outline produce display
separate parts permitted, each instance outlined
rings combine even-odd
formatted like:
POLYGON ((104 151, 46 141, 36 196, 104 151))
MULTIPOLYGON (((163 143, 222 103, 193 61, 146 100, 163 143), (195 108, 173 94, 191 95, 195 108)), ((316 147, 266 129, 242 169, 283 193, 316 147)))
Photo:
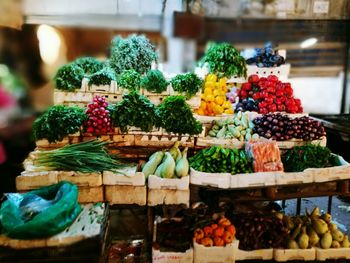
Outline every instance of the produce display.
POLYGON ((178 134, 188 134, 192 135, 201 133, 202 129, 202 124, 194 118, 191 109, 185 100, 184 96, 167 96, 163 101, 158 107, 157 109, 161 125, 166 131, 178 134))
POLYGON ((202 150, 192 157, 189 157, 190 165, 194 170, 211 173, 229 173, 233 174, 244 173, 249 173, 253 172, 253 167, 252 162, 245 152, 244 150, 223 148, 220 146, 213 146, 213 147, 202 150))
POLYGON ((227 81, 226 77, 218 79, 216 74, 209 74, 205 79, 204 86, 204 90, 201 96, 201 103, 199 109, 196 110, 196 113, 200 115, 213 116, 224 114, 232 114, 234 113, 230 102, 227 98, 227 94, 228 90, 226 82, 227 81))
POLYGON ((257 133, 253 133, 254 127, 254 123, 249 120, 248 114, 239 112, 230 118, 217 120, 213 120, 213 125, 208 133, 209 136, 219 138, 228 139, 232 139, 234 138, 240 141, 248 141, 252 139, 255 140, 259 138, 259 136, 257 133))
POLYGON ((167 90, 168 85, 168 81, 165 78, 162 72, 158 70, 150 70, 142 77, 141 82, 141 87, 145 89, 149 92, 157 93, 161 93, 167 90))
POLYGON ((318 207, 315 207, 311 214, 306 210, 306 215, 293 217, 283 216, 283 220, 289 228, 289 236, 287 240, 286 248, 293 249, 305 249, 313 247, 319 247, 323 249, 336 248, 344 247, 345 249, 350 247, 348 236, 344 235, 331 220, 332 219, 331 215, 327 213, 320 215, 318 207))
POLYGON ((109 110, 107 110, 108 103, 106 102, 105 98, 99 96, 95 96, 92 103, 88 104, 86 112, 86 114, 88 117, 84 124, 86 132, 90 133, 99 134, 105 134, 108 132, 112 132, 113 130, 111 123, 111 120, 109 116, 109 110))
POLYGON ((126 132, 130 126, 138 127, 143 131, 151 131, 153 128, 158 126, 159 120, 157 114, 155 105, 150 102, 148 98, 142 95, 135 91, 131 92, 123 95, 123 100, 109 107, 111 114, 111 119, 114 127, 120 127, 121 131, 126 132))
POLYGON ((185 95, 188 99, 192 97, 199 91, 201 91, 203 83, 203 81, 199 78, 198 78, 196 74, 192 73, 186 73, 184 74, 179 74, 175 76, 175 77, 171 79, 171 82, 173 90, 177 92, 185 95))
POLYGON ((294 138, 297 139, 301 139, 305 141, 313 140, 317 140, 326 135, 325 130, 321 123, 311 118, 306 116, 292 119, 287 115, 278 113, 274 114, 267 114, 260 117, 255 118, 253 122, 255 126, 253 130, 257 133, 262 137, 279 141, 289 140, 294 138))
POLYGON ((290 83, 284 83, 279 80, 277 76, 273 75, 269 75, 267 78, 263 77, 259 78, 259 75, 250 75, 248 78, 248 82, 242 84, 240 91, 238 93, 240 100, 236 107, 236 111, 258 111, 259 113, 266 114, 270 112, 275 112, 277 111, 291 113, 302 113, 303 110, 300 99, 296 99, 293 94, 293 90, 290 83))
POLYGON ((156 175, 162 178, 169 178, 167 179, 176 178, 181 178, 189 175, 189 163, 187 159, 187 154, 188 148, 186 147, 182 153, 178 147, 180 142, 176 142, 172 148, 168 151, 164 152, 165 151, 159 151, 152 154, 149 158, 148 162, 143 165, 142 171, 146 178, 146 179, 151 175, 156 175))
POLYGON ((248 65, 255 65, 259 67, 274 67, 279 66, 285 63, 285 61, 284 57, 279 55, 277 49, 273 47, 272 43, 267 43, 264 48, 256 48, 254 49, 255 53, 252 57, 247 59, 246 61, 248 65))
POLYGON ((281 154, 276 142, 274 141, 263 139, 255 141, 249 141, 246 145, 245 149, 248 154, 253 161, 254 172, 260 172, 279 171, 283 171, 283 164, 281 160, 281 154))
POLYGON ((212 43, 201 59, 201 63, 203 64, 207 63, 209 68, 209 73, 217 74, 220 77, 246 77, 247 73, 246 63, 244 58, 240 54, 233 46, 228 43, 212 43))
POLYGON ((246 214, 237 214, 232 217, 233 224, 237 226, 237 231, 236 236, 239 241, 239 249, 250 251, 251 250, 273 248, 279 248, 283 247, 286 240, 288 236, 288 229, 284 225, 283 221, 275 216, 274 214, 269 214, 250 213, 246 214))
POLYGON ((303 171, 308 168, 318 168, 331 167, 340 165, 337 157, 331 153, 330 148, 324 147, 317 145, 309 144, 302 146, 297 146, 293 148, 286 151, 282 156, 282 161, 284 165, 285 172, 299 172, 303 171))
POLYGON ((124 165, 110 155, 104 147, 109 143, 99 141, 97 139, 75 144, 67 145, 57 149, 44 151, 36 151, 31 153, 30 157, 33 161, 33 165, 30 170, 34 172, 47 171, 76 171, 85 173, 109 171, 115 172, 124 167, 124 165))
POLYGON ((84 110, 78 107, 69 107, 61 105, 51 106, 47 111, 37 118, 33 124, 33 129, 32 127, 34 138, 37 140, 42 139, 46 139, 50 142, 60 141, 66 136, 78 132, 83 124, 87 118, 86 113, 85 115, 84 110))
POLYGON ((232 243, 235 238, 236 230, 235 225, 231 224, 230 220, 223 216, 214 222, 202 228, 196 229, 194 233, 194 241, 199 244, 203 245, 207 247, 216 246, 225 246, 232 243))

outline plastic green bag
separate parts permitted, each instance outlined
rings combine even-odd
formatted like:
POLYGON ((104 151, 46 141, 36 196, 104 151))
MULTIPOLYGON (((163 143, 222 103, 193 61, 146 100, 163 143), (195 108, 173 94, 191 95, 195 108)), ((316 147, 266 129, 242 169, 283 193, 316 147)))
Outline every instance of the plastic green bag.
POLYGON ((62 231, 72 224, 81 211, 81 207, 77 201, 78 195, 78 189, 76 185, 63 181, 63 182, 23 194, 7 194, 8 199, 2 204, 0 211, 0 220, 2 227, 2 232, 8 236, 14 238, 23 239, 40 238, 49 237, 62 231))

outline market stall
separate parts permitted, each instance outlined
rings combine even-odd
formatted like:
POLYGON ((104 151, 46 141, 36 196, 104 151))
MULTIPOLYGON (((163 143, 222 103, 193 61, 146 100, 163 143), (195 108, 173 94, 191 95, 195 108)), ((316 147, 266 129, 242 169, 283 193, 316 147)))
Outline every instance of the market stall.
MULTIPOLYGON (((253 210, 239 210, 239 202, 269 201, 318 196, 349 195, 350 164, 326 147, 326 131, 322 124, 303 111, 301 100, 295 97, 282 56, 269 45, 247 61, 256 65, 250 66, 237 50, 229 44, 212 45, 201 60, 205 73, 204 80, 193 73, 179 74, 168 80, 160 70, 150 68, 156 57, 155 49, 144 36, 133 35, 126 38, 117 37, 112 40, 110 58, 103 62, 93 58, 80 58, 60 68, 55 77, 54 106, 50 108, 34 122, 33 129, 37 147, 23 163, 24 171, 15 179, 21 200, 16 208, 29 209, 31 217, 20 222, 23 226, 47 210, 40 210, 43 201, 50 209, 62 199, 61 194, 41 195, 40 190, 65 184, 72 186, 77 211, 70 216, 70 223, 50 236, 26 235, 25 239, 42 238, 35 242, 31 240, 18 241, 22 236, 13 235, 10 226, 5 225, 0 245, 14 249, 63 248, 83 240, 96 242, 104 248, 99 251, 101 260, 108 253, 118 260, 137 259, 136 247, 155 262, 233 262, 237 260, 307 260, 350 259, 349 238, 338 230, 329 213, 321 213, 317 207, 303 215, 286 215, 267 207, 257 207, 253 210), (117 252, 103 250, 110 247, 105 236, 106 226, 117 218, 107 216, 109 207, 131 207, 136 206, 146 207, 143 218, 147 219, 148 230, 144 237, 149 243, 146 249, 141 245, 111 245, 117 252), (22 199, 29 195, 36 198, 23 203, 22 199), (175 206, 173 213, 164 211, 175 206), (136 251, 125 253, 132 248, 136 251), (78 203, 85 204, 81 209, 78 203)), ((0 212, 6 215, 6 205, 0 212)))

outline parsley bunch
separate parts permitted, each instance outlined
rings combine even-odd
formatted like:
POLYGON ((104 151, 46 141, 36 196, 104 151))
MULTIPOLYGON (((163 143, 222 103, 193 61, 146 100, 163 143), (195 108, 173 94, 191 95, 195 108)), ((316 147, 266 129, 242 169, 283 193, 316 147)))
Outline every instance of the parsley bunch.
POLYGON ((112 123, 115 127, 119 127, 123 132, 127 132, 128 126, 132 126, 139 127, 143 131, 150 132, 154 126, 158 126, 159 121, 156 113, 156 109, 155 105, 150 102, 148 98, 142 95, 135 91, 123 95, 123 100, 110 108, 110 114, 112 123))
POLYGON ((220 77, 230 77, 234 76, 239 77, 246 77, 247 73, 246 61, 234 47, 228 43, 222 43, 218 44, 213 44, 209 46, 209 48, 201 59, 201 63, 208 63, 210 73, 216 74, 220 77))
POLYGON ((57 72, 54 78, 56 88, 61 90, 70 91, 75 91, 73 90, 78 89, 81 87, 81 83, 84 76, 84 71, 81 67, 74 63, 70 63, 61 67, 57 72))
POLYGON ((70 134, 74 134, 75 132, 79 131, 84 122, 87 118, 84 109, 75 106, 73 107, 69 107, 62 105, 57 105, 50 108, 43 114, 38 118, 37 118, 33 124, 33 135, 36 140, 42 139, 46 139, 50 142, 60 141, 66 136, 70 134))
POLYGON ((161 71, 157 70, 151 70, 146 73, 146 74, 141 80, 141 87, 145 88, 147 91, 157 93, 161 93, 165 91, 166 91, 168 84, 167 80, 165 79, 163 74, 161 71))
POLYGON ((185 100, 184 96, 167 96, 164 100, 158 107, 158 111, 159 119, 161 122, 161 127, 165 128, 167 132, 171 132, 179 134, 188 134, 192 135, 201 133, 202 129, 202 124, 194 118, 191 109, 185 100))
POLYGON ((89 78, 89 85, 108 85, 110 84, 112 80, 116 80, 116 77, 114 72, 111 68, 105 67, 99 71, 92 74, 89 78))
POLYGON ((95 58, 93 57, 81 57, 72 62, 83 69, 86 76, 93 74, 103 69, 103 63, 95 58))
POLYGON ((198 91, 202 89, 203 83, 203 81, 199 78, 198 78, 196 74, 192 73, 186 73, 184 74, 179 74, 172 78, 171 83, 174 90, 180 93, 184 93, 186 96, 186 98, 190 98, 195 95, 198 91))

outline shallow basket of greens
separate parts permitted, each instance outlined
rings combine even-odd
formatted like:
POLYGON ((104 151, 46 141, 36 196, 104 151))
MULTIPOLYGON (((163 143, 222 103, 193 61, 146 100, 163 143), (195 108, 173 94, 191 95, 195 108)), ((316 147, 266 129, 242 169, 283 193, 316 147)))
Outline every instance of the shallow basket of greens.
POLYGON ((323 182, 329 181, 350 179, 350 164, 344 160, 341 156, 331 153, 330 149, 318 145, 308 144, 303 146, 298 146, 288 150, 282 155, 282 160, 284 167, 284 172, 281 176, 281 178, 275 178, 278 184, 302 183, 323 182))

